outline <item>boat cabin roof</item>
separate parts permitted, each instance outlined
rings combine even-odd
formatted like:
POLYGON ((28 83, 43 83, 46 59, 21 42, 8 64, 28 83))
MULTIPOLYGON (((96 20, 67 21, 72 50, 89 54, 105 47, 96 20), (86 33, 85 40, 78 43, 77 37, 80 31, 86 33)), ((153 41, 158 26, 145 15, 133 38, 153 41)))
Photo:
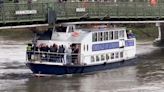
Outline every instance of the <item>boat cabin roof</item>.
POLYGON ((91 24, 113 24, 109 22, 111 21, 85 21, 83 22, 70 22, 62 23, 60 24, 64 26, 65 24, 65 26, 72 25, 78 25, 91 24))
POLYGON ((62 23, 58 25, 56 25, 56 30, 59 32, 68 32, 83 31, 87 31, 85 32, 89 31, 87 32, 96 31, 100 31, 100 29, 104 29, 109 30, 109 29, 114 31, 117 30, 122 29, 126 29, 124 28, 119 28, 121 27, 117 28, 108 21, 87 21, 85 22, 70 22, 62 23))

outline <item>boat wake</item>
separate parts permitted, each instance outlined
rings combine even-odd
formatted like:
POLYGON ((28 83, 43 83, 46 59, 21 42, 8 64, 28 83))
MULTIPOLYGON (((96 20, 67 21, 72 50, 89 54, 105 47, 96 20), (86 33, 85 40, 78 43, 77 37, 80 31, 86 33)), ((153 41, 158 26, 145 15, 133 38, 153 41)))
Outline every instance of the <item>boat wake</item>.
POLYGON ((28 78, 28 77, 30 74, 31 73, 29 69, 26 67, 25 62, 26 61, 25 54, 25 45, 0 45, 0 52, 1 50, 0 54, 1 58, 0 56, 0 80, 5 79, 19 79, 28 78))

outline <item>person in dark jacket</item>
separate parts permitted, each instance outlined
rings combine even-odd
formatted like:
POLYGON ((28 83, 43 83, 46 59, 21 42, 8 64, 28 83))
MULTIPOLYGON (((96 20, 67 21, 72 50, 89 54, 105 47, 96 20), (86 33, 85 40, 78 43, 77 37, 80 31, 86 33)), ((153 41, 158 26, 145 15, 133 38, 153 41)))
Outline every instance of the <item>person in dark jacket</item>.
POLYGON ((64 55, 65 49, 63 45, 62 45, 60 46, 59 47, 59 51, 58 49, 59 57, 61 59, 59 59, 62 63, 62 61, 64 57, 64 55))
POLYGON ((52 45, 54 46, 50 46, 50 53, 51 51, 50 56, 50 61, 55 61, 56 62, 58 58, 57 59, 58 55, 57 54, 58 50, 58 46, 55 44, 52 45))
POLYGON ((53 44, 53 46, 50 46, 50 52, 57 52, 58 50, 58 48, 56 44, 53 44))
POLYGON ((128 30, 127 35, 128 39, 133 38, 135 38, 135 36, 132 32, 132 30, 128 30))

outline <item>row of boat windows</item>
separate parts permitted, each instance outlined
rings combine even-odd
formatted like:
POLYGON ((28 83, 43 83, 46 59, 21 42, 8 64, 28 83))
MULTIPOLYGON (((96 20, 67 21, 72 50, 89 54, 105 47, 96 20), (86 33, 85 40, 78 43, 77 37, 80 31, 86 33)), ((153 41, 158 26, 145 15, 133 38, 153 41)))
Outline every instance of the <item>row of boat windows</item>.
POLYGON ((91 56, 91 62, 97 62, 102 61, 106 61, 110 60, 115 59, 123 58, 123 52, 117 52, 113 53, 109 53, 98 55, 91 56))
POLYGON ((100 32, 96 32, 92 33, 92 42, 103 41, 111 40, 122 39, 124 38, 124 30, 120 30, 122 31, 110 31, 100 32))

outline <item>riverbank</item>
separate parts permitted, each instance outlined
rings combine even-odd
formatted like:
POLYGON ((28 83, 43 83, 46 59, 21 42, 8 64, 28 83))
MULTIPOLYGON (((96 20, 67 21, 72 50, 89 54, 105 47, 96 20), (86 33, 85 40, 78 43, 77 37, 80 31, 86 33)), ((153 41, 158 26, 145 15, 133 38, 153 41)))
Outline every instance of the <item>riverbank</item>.
POLYGON ((152 41, 155 40, 158 36, 158 29, 155 25, 151 24, 139 24, 141 25, 137 24, 133 25, 135 24, 131 25, 129 25, 128 24, 127 29, 132 30, 135 35, 137 40, 139 41, 143 41, 141 42, 146 41, 144 42, 148 41, 152 41))
POLYGON ((9 44, 7 45, 11 44, 13 45, 16 44, 26 44, 32 40, 33 36, 32 30, 31 32, 29 29, 6 29, 4 30, 0 30, 0 44, 9 44))
MULTIPOLYGON (((154 26, 156 25, 150 24, 132 24, 128 25, 120 25, 124 27, 125 27, 129 30, 132 30, 135 35, 138 42, 151 42, 155 40, 158 36, 158 32, 157 27, 154 26)), ((26 43, 31 41, 33 37, 34 34, 33 33, 31 30, 24 28, 26 29, 12 29, 0 30, 0 38, 1 42, 3 40, 4 43, 6 39, 7 40, 10 40, 20 42, 18 41, 22 42, 22 41, 26 43)), ((12 43, 14 43, 13 41, 12 43)))
POLYGON ((33 32, 31 30, 27 29, 7 29, 3 30, 0 30, 0 37, 6 40, 18 40, 16 41, 23 40, 21 41, 26 40, 31 40, 33 36, 33 32))

